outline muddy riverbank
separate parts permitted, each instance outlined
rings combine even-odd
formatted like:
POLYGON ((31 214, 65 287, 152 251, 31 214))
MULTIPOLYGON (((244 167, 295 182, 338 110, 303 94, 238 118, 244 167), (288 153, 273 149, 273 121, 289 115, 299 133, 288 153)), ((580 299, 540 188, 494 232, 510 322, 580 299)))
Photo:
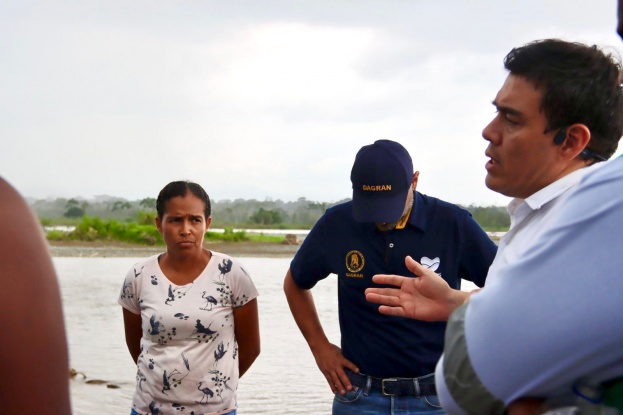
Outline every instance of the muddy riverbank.
MULTIPOLYGON (((147 246, 111 241, 96 241, 92 242, 78 241, 49 241, 50 254, 54 257, 135 257, 140 258, 156 254, 165 250, 165 246, 147 246)), ((272 242, 210 242, 210 244, 205 244, 206 248, 233 256, 260 257, 293 257, 300 245, 291 245, 272 242)))

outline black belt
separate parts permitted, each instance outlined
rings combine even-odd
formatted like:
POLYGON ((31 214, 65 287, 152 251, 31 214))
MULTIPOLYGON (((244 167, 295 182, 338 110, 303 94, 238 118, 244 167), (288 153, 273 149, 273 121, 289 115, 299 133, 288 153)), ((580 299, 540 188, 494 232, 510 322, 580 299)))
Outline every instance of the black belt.
POLYGON ((387 396, 410 396, 419 397, 427 395, 437 395, 436 390, 434 376, 427 376, 419 378, 390 378, 382 379, 352 372, 347 370, 346 372, 352 384, 360 388, 367 388, 371 391, 380 392, 387 396))

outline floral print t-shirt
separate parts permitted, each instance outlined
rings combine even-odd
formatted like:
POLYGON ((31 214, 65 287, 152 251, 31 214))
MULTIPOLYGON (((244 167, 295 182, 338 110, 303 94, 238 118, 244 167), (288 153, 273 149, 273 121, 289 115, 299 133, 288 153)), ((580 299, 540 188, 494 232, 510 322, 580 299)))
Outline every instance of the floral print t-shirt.
POLYGON ((203 272, 191 283, 179 286, 170 282, 160 269, 157 255, 136 264, 130 269, 125 279, 118 301, 121 306, 133 313, 141 315, 142 327, 141 351, 137 364, 136 389, 133 400, 133 409, 140 414, 182 414, 197 415, 226 413, 237 408, 236 393, 238 381, 238 349, 234 332, 233 309, 242 306, 257 297, 258 293, 250 277, 237 261, 224 254, 212 252, 212 256, 203 272))

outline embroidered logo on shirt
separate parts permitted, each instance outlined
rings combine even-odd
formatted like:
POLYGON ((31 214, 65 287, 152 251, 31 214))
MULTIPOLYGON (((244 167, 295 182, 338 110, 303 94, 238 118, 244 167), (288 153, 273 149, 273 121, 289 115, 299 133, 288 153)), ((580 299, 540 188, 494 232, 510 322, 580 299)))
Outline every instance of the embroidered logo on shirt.
POLYGON ((365 260, 363 254, 357 250, 353 250, 347 253, 345 260, 346 267, 349 272, 345 274, 348 277, 363 278, 363 274, 359 273, 363 268, 365 264, 365 260))
POLYGON ((422 257, 420 261, 421 265, 435 272, 438 268, 440 263, 440 258, 438 257, 431 259, 425 256, 423 257, 422 257))

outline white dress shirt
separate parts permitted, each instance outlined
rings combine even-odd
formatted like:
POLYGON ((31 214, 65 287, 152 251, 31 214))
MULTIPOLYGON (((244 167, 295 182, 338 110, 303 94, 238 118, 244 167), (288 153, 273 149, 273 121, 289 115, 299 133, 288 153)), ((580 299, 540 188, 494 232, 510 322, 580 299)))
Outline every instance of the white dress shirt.
POLYGON ((584 378, 596 383, 623 376, 623 291, 621 287, 623 232, 623 159, 617 159, 597 169, 578 173, 585 177, 578 183, 577 177, 562 179, 566 184, 556 183, 557 190, 542 200, 540 192, 530 197, 531 210, 527 210, 528 202, 513 209, 515 235, 511 234, 507 252, 520 252, 518 260, 499 267, 497 272, 489 273, 486 288, 472 296, 470 301, 453 313, 448 323, 444 353, 437 366, 436 383, 439 398, 447 414, 502 414, 509 403, 521 397, 535 397, 557 399, 572 397, 575 384, 584 378), (541 203, 544 199, 556 202, 553 206, 541 203), (541 224, 535 230, 534 220, 541 224))
POLYGON ((514 263, 524 255, 533 247, 533 241, 547 230, 551 224, 560 214, 566 200, 583 177, 590 172, 599 168, 605 163, 598 163, 594 165, 579 169, 563 177, 547 186, 525 199, 515 198, 509 203, 507 210, 511 218, 510 230, 500 239, 496 256, 489 270, 486 282, 486 286, 496 279, 500 268, 514 263))

